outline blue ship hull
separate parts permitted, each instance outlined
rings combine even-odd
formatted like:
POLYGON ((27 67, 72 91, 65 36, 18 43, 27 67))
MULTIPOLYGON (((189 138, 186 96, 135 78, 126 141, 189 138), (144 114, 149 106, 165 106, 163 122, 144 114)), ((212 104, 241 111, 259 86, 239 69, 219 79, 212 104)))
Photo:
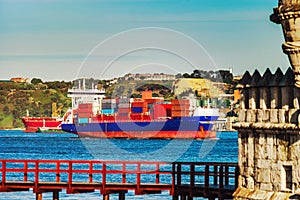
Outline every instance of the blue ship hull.
POLYGON ((99 137, 116 138, 200 138, 215 137, 214 133, 210 131, 213 125, 213 121, 215 121, 218 117, 204 117, 185 117, 165 120, 153 121, 130 121, 96 122, 90 123, 68 124, 62 124, 62 130, 68 132, 77 134, 83 136, 99 137))

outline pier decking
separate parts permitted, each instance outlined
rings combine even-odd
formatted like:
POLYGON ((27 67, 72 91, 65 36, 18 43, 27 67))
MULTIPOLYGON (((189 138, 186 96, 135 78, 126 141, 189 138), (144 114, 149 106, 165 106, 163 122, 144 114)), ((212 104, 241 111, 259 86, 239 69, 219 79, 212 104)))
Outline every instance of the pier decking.
POLYGON ((0 192, 12 192, 33 190, 36 195, 36 200, 42 200, 42 193, 53 192, 53 200, 59 200, 59 192, 65 189, 67 194, 71 194, 93 192, 98 190, 105 200, 108 200, 110 194, 118 194, 120 200, 125 199, 125 195, 129 190, 134 191, 135 195, 154 194, 169 190, 169 194, 175 199, 193 199, 193 197, 205 197, 211 199, 217 198, 221 199, 230 198, 237 187, 238 168, 236 163, 210 163, 188 162, 176 162, 172 163, 158 162, 115 161, 99 161, 69 160, 0 160, 0 174, 1 172, 0 192))

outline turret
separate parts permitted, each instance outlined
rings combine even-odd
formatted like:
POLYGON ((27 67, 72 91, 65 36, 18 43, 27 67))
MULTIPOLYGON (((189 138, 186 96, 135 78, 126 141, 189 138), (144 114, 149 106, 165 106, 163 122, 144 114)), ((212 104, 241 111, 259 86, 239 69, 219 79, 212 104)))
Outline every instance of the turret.
POLYGON ((278 8, 274 8, 274 13, 270 16, 270 20, 277 24, 281 24, 283 31, 285 41, 282 45, 283 52, 288 55, 289 60, 291 65, 292 65, 293 71, 295 75, 295 85, 300 88, 300 0, 279 0, 278 8))

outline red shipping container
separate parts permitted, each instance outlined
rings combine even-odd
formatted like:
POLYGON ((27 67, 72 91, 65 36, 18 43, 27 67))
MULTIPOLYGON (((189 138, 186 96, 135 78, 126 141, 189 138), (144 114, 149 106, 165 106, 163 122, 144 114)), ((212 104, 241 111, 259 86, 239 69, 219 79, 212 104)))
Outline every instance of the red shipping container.
POLYGON ((153 103, 163 102, 163 100, 161 99, 145 99, 145 102, 149 104, 155 104, 153 103))
POLYGON ((147 103, 145 102, 132 102, 131 107, 147 107, 147 103))
POLYGON ((119 108, 118 111, 118 113, 129 113, 130 112, 130 108, 119 108))
POLYGON ((170 104, 154 104, 153 110, 154 114, 154 119, 157 119, 164 118, 168 117, 168 113, 167 109, 171 110, 170 109, 169 107, 168 109, 168 105, 170 104))
POLYGON ((92 109, 92 103, 86 103, 82 104, 79 104, 78 107, 80 109, 92 109))
POLYGON ((88 118, 92 117, 92 113, 83 113, 79 112, 78 114, 78 118, 88 118))
POLYGON ((180 100, 176 99, 174 100, 172 100, 171 103, 174 104, 189 104, 189 100, 185 99, 178 99, 180 100))

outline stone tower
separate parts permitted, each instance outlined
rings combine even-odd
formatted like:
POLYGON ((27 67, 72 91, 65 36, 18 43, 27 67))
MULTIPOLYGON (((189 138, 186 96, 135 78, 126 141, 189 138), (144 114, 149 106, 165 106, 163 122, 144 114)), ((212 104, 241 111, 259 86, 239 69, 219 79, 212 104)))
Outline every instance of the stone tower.
POLYGON ((287 54, 290 62, 293 68, 295 75, 295 83, 297 87, 300 87, 300 0, 279 0, 279 4, 277 8, 274 8, 274 13, 270 17, 271 21, 281 25, 284 33, 285 41, 282 46, 283 52, 287 54))
POLYGON ((268 68, 262 76, 257 70, 252 76, 247 71, 240 82, 239 86, 242 92, 241 107, 239 114, 239 122, 234 124, 234 128, 239 131, 239 166, 240 172, 238 189, 234 193, 234 199, 260 199, 264 200, 273 199, 300 199, 300 109, 299 105, 300 101, 300 0, 279 0, 278 7, 274 9, 274 13, 270 17, 271 21, 281 24, 286 42, 282 46, 283 52, 288 55, 289 60, 292 66, 284 74, 279 68, 273 75, 268 68))

